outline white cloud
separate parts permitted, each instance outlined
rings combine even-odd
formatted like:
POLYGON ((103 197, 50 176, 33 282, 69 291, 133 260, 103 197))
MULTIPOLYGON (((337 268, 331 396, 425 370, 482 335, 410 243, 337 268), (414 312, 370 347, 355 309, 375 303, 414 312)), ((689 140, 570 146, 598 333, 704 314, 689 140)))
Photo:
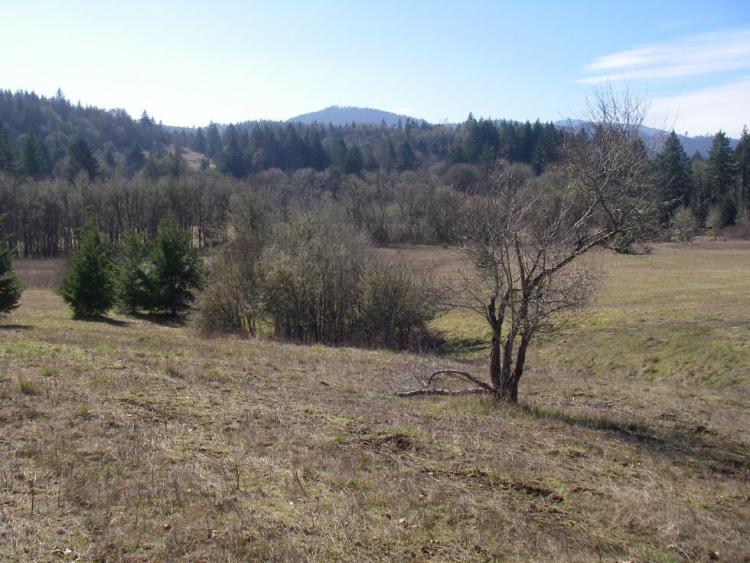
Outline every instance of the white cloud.
POLYGON ((672 128, 681 133, 687 131, 692 135, 713 134, 720 128, 736 139, 740 136, 743 125, 750 125, 750 77, 720 86, 712 87, 672 96, 653 98, 650 104, 650 123, 660 128, 672 128))
POLYGON ((590 84, 618 80, 639 80, 673 78, 702 75, 712 73, 750 68, 750 27, 688 36, 669 42, 653 43, 599 57, 582 69, 592 75, 578 79, 577 83, 590 84))

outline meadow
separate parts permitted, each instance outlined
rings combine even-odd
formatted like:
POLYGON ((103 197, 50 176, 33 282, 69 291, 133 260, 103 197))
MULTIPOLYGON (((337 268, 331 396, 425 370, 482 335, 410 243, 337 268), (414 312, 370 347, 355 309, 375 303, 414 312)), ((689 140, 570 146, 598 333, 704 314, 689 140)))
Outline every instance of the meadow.
MULTIPOLYGON (((483 375, 486 369, 486 331, 481 320, 461 311, 450 311, 432 323, 447 339, 444 351, 424 355, 320 346, 298 346, 257 339, 199 337, 186 324, 161 318, 112 315, 100 321, 76 321, 53 290, 64 262, 20 260, 15 265, 27 288, 20 307, 0 323, 0 560, 226 561, 267 560, 495 560, 616 561, 749 560, 750 550, 750 242, 700 240, 691 246, 658 245, 649 256, 601 255, 603 277, 599 300, 579 322, 558 335, 545 337, 532 349, 517 408, 478 397, 398 398, 393 393, 415 387, 419 376, 448 365, 483 375)), ((449 279, 461 267, 455 250, 436 247, 392 247, 380 252, 449 279)))

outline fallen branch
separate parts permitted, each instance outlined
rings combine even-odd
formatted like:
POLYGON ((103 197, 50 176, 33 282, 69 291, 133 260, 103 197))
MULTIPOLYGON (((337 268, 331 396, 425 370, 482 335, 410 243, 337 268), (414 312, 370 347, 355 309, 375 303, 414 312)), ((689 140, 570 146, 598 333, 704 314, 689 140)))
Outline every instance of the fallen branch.
POLYGON ((442 375, 452 375, 462 377, 489 392, 493 392, 493 388, 488 384, 480 380, 468 373, 463 371, 451 369, 442 369, 444 370, 439 370, 431 374, 427 380, 426 387, 429 387, 437 376, 442 375))
POLYGON ((489 394, 493 391, 480 387, 475 388, 470 388, 454 390, 439 388, 426 388, 403 392, 396 393, 397 396, 402 397, 410 397, 424 395, 440 395, 447 396, 477 394, 489 394))
POLYGON ((396 393, 397 396, 404 397, 409 397, 425 395, 441 395, 446 396, 457 395, 480 394, 494 394, 494 389, 490 385, 480 380, 468 373, 460 370, 450 369, 444 369, 433 372, 426 380, 423 384, 423 388, 410 391, 396 393), (447 375, 463 378, 476 385, 476 387, 454 390, 442 388, 435 388, 431 387, 437 377, 447 375))

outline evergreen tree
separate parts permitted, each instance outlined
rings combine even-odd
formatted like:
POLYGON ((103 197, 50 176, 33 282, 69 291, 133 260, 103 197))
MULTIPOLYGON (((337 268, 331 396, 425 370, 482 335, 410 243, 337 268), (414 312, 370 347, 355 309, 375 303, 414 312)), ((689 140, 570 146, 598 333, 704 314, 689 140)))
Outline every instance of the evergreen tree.
POLYGON ((139 120, 139 123, 143 126, 147 127, 151 127, 155 125, 155 122, 153 118, 149 116, 146 110, 144 109, 141 116, 139 120))
POLYGON ((167 159, 167 170, 169 175, 173 178, 178 178, 185 174, 187 168, 187 164, 182 155, 182 151, 178 148, 168 154, 167 159))
POLYGON ((69 269, 64 280, 61 293, 64 301, 70 305, 76 317, 94 317, 106 313, 114 303, 114 293, 112 263, 108 246, 103 239, 96 221, 90 219, 79 233, 80 241, 80 246, 71 259, 69 269))
POLYGON ((138 172, 146 165, 146 157, 139 143, 136 141, 126 155, 126 165, 128 173, 131 174, 138 172))
POLYGON ((22 140, 19 161, 20 172, 23 174, 32 178, 40 178, 46 174, 45 152, 34 134, 30 131, 22 140))
POLYGON ((746 125, 743 129, 741 138, 735 150, 735 156, 737 165, 737 169, 740 193, 740 208, 750 209, 750 136, 746 125))
MULTIPOLYGON (((723 131, 719 131, 714 138, 707 162, 707 177, 711 194, 712 203, 721 204, 729 211, 728 207, 733 203, 735 212, 737 200, 736 185, 736 165, 734 159, 734 154, 730 146, 730 140, 723 131)), ((725 217, 728 221, 733 222, 734 214, 728 216, 725 212, 725 217)))
POLYGON ((68 158, 66 174, 69 180, 75 179, 81 172, 85 172, 90 180, 94 180, 100 173, 99 164, 85 140, 79 136, 70 146, 68 152, 68 158))
POLYGON ((362 153, 358 146, 354 146, 347 149, 345 163, 345 173, 350 174, 360 174, 364 165, 362 153))
POLYGON ((413 170, 417 168, 418 163, 417 158, 408 139, 403 139, 398 145, 396 152, 396 168, 400 171, 413 170))
POLYGON ((8 131, 0 121, 0 172, 10 173, 15 171, 16 163, 16 156, 13 142, 8 131))
MULTIPOLYGON (((0 237, 0 317, 17 307, 23 289, 12 268, 12 254, 6 237, 0 237)), ((0 217, 0 225, 2 222, 2 217, 0 217)))
POLYGON ((244 155, 240 145, 239 136, 234 125, 229 125, 225 131, 224 140, 224 147, 219 157, 219 167, 221 171, 237 178, 242 178, 247 175, 249 168, 247 160, 244 155))
POLYGON ((191 245, 191 233, 180 228, 178 224, 172 218, 163 221, 152 244, 150 253, 151 267, 151 285, 152 289, 151 302, 152 308, 169 312, 174 315, 179 311, 185 309, 193 299, 196 290, 201 286, 204 276, 204 269, 196 250, 191 245))
POLYGON ((211 123, 207 130, 206 147, 208 158, 216 158, 221 152, 223 147, 217 125, 215 123, 211 123))
POLYGON ((665 203, 662 219, 666 221, 674 210, 689 203, 692 189, 692 183, 690 175, 690 160, 676 134, 673 130, 666 140, 662 151, 656 156, 655 163, 658 184, 660 190, 659 199, 665 203))
POLYGON ((148 248, 142 236, 133 230, 126 234, 121 243, 119 259, 115 266, 115 283, 116 299, 120 308, 127 313, 134 314, 140 309, 149 309, 151 305, 152 284, 149 277, 148 248))
POLYGON ((317 170, 324 170, 330 163, 328 156, 323 147, 317 127, 313 126, 308 128, 306 143, 308 147, 308 157, 307 162, 309 166, 317 170))
POLYGON ((203 132, 202 128, 199 127, 194 137, 192 145, 192 149, 198 153, 205 154, 206 150, 206 141, 203 132))

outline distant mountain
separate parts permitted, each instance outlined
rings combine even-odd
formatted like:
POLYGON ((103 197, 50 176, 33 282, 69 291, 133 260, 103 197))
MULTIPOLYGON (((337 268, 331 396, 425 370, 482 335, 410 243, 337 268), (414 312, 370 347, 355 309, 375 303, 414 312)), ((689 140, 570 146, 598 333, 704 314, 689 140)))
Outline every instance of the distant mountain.
POLYGON ((306 124, 317 123, 321 124, 346 125, 352 123, 374 125, 379 125, 384 122, 388 126, 398 125, 399 119, 403 124, 407 119, 421 123, 425 122, 425 120, 372 108, 331 106, 318 111, 300 115, 291 118, 286 121, 306 124))
MULTIPOLYGON (((677 134, 678 138, 686 152, 691 158, 697 152, 706 158, 711 148, 713 136, 692 136, 677 134)), ((644 140, 652 143, 658 146, 659 139, 667 136, 671 132, 655 128, 644 126, 640 126, 640 132, 641 136, 644 140)), ((555 122, 556 127, 581 129, 586 128, 591 124, 583 120, 577 120, 569 119, 555 122)), ((733 149, 739 141, 731 138, 730 143, 733 149)))

